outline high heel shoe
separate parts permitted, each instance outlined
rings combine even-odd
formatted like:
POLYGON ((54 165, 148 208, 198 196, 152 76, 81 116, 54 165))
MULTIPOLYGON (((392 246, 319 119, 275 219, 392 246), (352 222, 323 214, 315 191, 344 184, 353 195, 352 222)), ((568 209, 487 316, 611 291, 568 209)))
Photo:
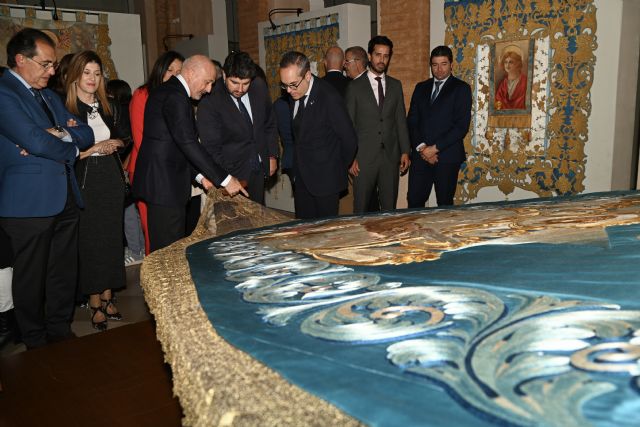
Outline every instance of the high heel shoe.
POLYGON ((107 321, 106 319, 102 321, 97 322, 95 321, 95 317, 97 313, 102 312, 107 317, 106 313, 104 313, 103 308, 101 306, 97 307, 91 307, 92 306, 89 307, 92 312, 91 321, 93 328, 101 332, 106 331, 107 329, 107 321))
POLYGON ((111 314, 107 312, 110 305, 113 309, 117 309, 113 303, 113 299, 106 299, 108 300, 101 299, 102 303, 102 310, 107 318, 107 319, 112 320, 118 320, 116 321, 122 320, 123 317, 119 311, 117 311, 111 314))

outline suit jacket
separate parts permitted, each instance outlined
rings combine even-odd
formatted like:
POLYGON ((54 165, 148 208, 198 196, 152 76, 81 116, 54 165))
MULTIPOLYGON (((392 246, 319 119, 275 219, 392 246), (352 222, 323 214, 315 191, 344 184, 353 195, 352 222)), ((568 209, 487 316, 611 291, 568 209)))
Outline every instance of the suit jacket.
POLYGON ((430 101, 434 79, 432 78, 417 84, 413 93, 407 120, 412 148, 414 148, 412 161, 427 165, 415 150, 418 145, 423 142, 428 145, 435 145, 439 151, 438 158, 440 163, 461 163, 465 161, 466 157, 463 140, 469 129, 471 114, 471 107, 472 99, 470 86, 465 82, 451 75, 440 89, 439 94, 432 105, 430 101))
POLYGON ((322 79, 329 83, 339 92, 342 97, 345 97, 348 85, 351 80, 338 71, 331 71, 326 73, 322 79))
POLYGON ((241 113, 235 101, 228 92, 222 79, 216 84, 212 93, 202 99, 198 106, 197 113, 197 127, 201 142, 214 161, 231 174, 239 179, 248 180, 251 174, 252 167, 256 167, 259 155, 262 161, 261 167, 265 176, 269 176, 269 157, 278 157, 279 153, 275 116, 266 84, 263 79, 257 78, 251 82, 248 92, 253 125, 247 122, 241 113))
POLYGON ((361 166, 372 163, 380 149, 383 149, 389 162, 399 164, 400 155, 404 153, 409 154, 411 150, 406 120, 406 113, 401 82, 387 75, 386 80, 386 88, 382 112, 379 108, 368 77, 364 74, 350 83, 347 89, 346 100, 347 109, 355 127, 358 137, 358 152, 356 158, 361 166))
POLYGON ((10 71, 6 71, 0 80, 0 217, 44 217, 53 216, 63 211, 67 198, 67 172, 78 206, 82 205, 78 186, 71 168, 75 162, 77 152, 85 150, 95 142, 92 129, 68 112, 58 95, 46 88, 41 92, 54 116, 56 124, 64 127, 72 138, 72 142, 63 141, 45 131, 52 126, 47 115, 33 95, 10 71), (73 127, 66 127, 68 119, 75 119, 79 125, 73 127), (20 155, 21 149, 25 149, 30 155, 26 156, 20 155))
POLYGON ((277 127, 282 147, 281 167, 283 171, 290 171, 293 167, 294 143, 293 139, 292 120, 289 104, 289 95, 285 94, 274 101, 273 106, 276 117, 277 127))
MULTIPOLYGON (((313 85, 306 104, 300 127, 300 133, 294 142, 294 174, 301 177, 310 193, 315 197, 327 196, 341 191, 347 188, 347 171, 354 158, 357 148, 357 136, 341 96, 330 84, 314 76, 313 85)), ((292 113, 295 104, 292 99, 290 106, 292 113)))
POLYGON ((198 140, 193 109, 190 99, 181 82, 174 76, 151 92, 145 108, 143 138, 136 164, 136 171, 132 189, 135 197, 153 204, 170 207, 184 206, 191 197, 191 181, 198 171, 218 186, 228 174, 213 161, 198 140))

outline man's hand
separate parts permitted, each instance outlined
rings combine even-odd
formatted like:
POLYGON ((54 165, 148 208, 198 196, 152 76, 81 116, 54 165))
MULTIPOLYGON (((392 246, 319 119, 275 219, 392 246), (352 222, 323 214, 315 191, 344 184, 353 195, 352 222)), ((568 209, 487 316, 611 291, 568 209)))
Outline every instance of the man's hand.
POLYGON ((437 155, 438 151, 437 147, 434 145, 430 146, 427 146, 423 148, 420 152, 422 159, 429 163, 433 165, 433 164, 437 163, 438 159, 437 155))
POLYGON ((235 177, 231 177, 231 179, 228 184, 224 187, 226 192, 232 197, 233 197, 239 193, 243 193, 246 197, 250 197, 248 193, 239 181, 235 177))
POLYGON ((273 176, 277 170, 278 167, 277 160, 275 157, 270 157, 269 160, 269 176, 273 176))
POLYGON ((206 191, 208 192, 210 189, 214 187, 213 183, 207 179, 208 178, 203 177, 201 183, 201 184, 205 190, 206 191))
POLYGON ((406 172, 409 167, 411 163, 410 159, 408 154, 404 153, 401 155, 400 162, 400 173, 403 174, 406 172))
POLYGON ((349 172, 352 176, 357 177, 359 174, 360 168, 359 170, 359 165, 357 159, 355 159, 352 164, 350 168, 349 167, 349 172))

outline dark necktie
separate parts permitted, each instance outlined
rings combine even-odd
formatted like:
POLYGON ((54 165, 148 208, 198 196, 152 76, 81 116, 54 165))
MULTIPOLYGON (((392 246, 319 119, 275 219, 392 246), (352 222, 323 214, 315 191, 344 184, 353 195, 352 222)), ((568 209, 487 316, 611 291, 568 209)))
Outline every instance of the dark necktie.
POLYGON ((40 105, 47 115, 50 121, 52 126, 56 125, 55 124, 55 120, 52 112, 48 106, 42 95, 41 91, 33 88, 30 88, 30 89, 34 96, 36 100, 40 105))
POLYGON ((376 82, 377 80, 378 97, 379 109, 381 110, 383 109, 384 99, 384 93, 382 84, 381 77, 375 77, 376 82))
POLYGON ((296 140, 299 138, 299 134, 305 106, 306 95, 305 95, 299 99, 298 108, 296 115, 293 120, 293 126, 294 136, 296 140))
POLYGON ((442 81, 435 81, 435 89, 432 94, 431 99, 431 104, 434 102, 437 97, 439 93, 440 87, 442 83, 442 81))
POLYGON ((250 124, 248 125, 252 125, 252 122, 251 117, 246 107, 239 97, 237 100, 239 110, 244 119, 250 124))

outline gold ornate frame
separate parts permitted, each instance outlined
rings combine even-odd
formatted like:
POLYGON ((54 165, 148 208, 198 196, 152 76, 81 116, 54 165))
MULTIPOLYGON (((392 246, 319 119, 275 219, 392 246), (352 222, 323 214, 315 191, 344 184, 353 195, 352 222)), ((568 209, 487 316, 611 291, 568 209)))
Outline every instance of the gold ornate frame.
POLYGON ((587 141, 587 126, 591 108, 589 93, 594 77, 596 38, 596 10, 592 0, 529 2, 488 0, 480 3, 467 1, 450 1, 445 4, 446 44, 453 47, 456 75, 469 83, 474 90, 473 116, 471 129, 464 142, 468 157, 459 177, 456 201, 462 203, 476 198, 481 188, 497 186, 502 193, 509 195, 517 187, 543 196, 576 194, 584 191, 585 165, 584 147, 587 141), (488 123, 488 108, 490 89, 487 64, 483 58, 492 43, 529 38, 534 42, 534 73, 531 91, 532 116, 530 126, 523 128, 517 119, 509 123, 488 123))

